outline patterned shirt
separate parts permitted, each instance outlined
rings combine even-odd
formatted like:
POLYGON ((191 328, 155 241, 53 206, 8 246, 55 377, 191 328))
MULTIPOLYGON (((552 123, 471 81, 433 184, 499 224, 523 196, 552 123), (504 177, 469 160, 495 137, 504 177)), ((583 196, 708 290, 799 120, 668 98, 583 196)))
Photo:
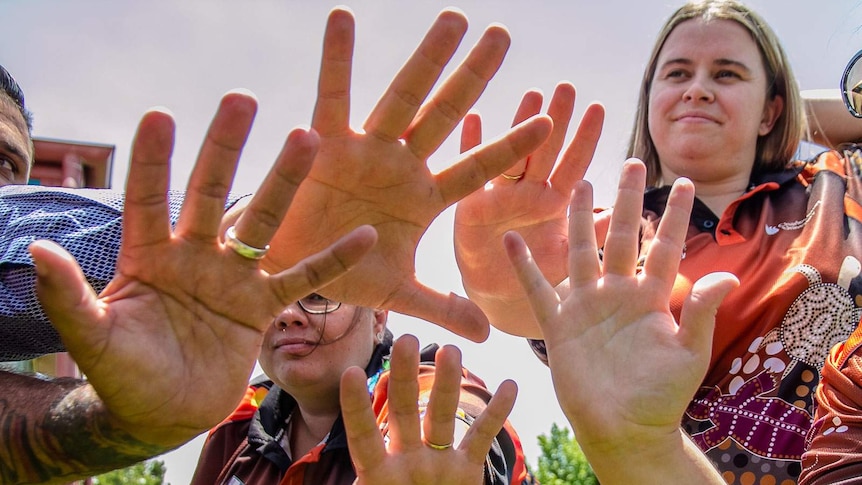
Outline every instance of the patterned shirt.
MULTIPOLYGON (((718 467, 728 484, 795 484, 801 470, 801 458, 815 409, 814 396, 830 347, 847 339, 859 323, 862 312, 862 208, 861 156, 854 150, 847 155, 827 151, 811 163, 797 163, 792 170, 753 177, 749 189, 718 217, 696 199, 679 270, 672 295, 671 309, 676 318, 694 282, 711 272, 724 271, 736 275, 742 284, 725 298, 717 313, 711 361, 702 386, 687 409, 682 426, 718 467)), ((650 189, 646 194, 641 253, 645 255, 662 215, 670 188, 650 189)), ((541 343, 532 345, 541 354, 541 343)))

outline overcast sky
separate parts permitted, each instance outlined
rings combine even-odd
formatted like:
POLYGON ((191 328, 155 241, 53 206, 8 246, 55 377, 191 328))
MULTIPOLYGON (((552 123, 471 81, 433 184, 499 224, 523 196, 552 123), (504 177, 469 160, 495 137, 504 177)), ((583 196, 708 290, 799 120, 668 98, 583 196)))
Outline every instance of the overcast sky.
MULTIPOLYGON (((251 192, 259 185, 291 126, 309 123, 314 101, 322 33, 327 13, 335 4, 322 1, 206 0, 163 1, 0 0, 0 62, 14 75, 24 89, 29 108, 35 113, 35 136, 112 144, 117 146, 112 185, 120 190, 124 183, 130 142, 140 115, 150 106, 167 106, 175 115, 179 126, 171 179, 174 188, 183 188, 206 127, 222 94, 231 88, 246 87, 258 96, 261 106, 233 188, 240 192, 251 192)), ((577 118, 589 102, 600 101, 608 108, 603 138, 587 178, 595 183, 598 203, 609 204, 629 133, 641 73, 660 25, 682 2, 666 0, 470 1, 451 3, 434 0, 409 2, 363 0, 349 3, 358 20, 352 99, 352 120, 358 127, 389 81, 414 48, 439 10, 451 4, 465 11, 472 25, 452 65, 457 63, 489 22, 501 22, 510 29, 513 41, 506 62, 475 108, 485 117, 486 132, 491 136, 507 129, 523 90, 537 87, 549 95, 559 80, 570 80, 578 87, 577 118)), ((748 2, 771 23, 783 42, 802 89, 835 88, 846 62, 862 45, 860 0, 760 0, 748 2)), ((494 388, 503 378, 514 378, 521 388, 512 420, 521 435, 531 465, 539 455, 536 435, 549 432, 552 423, 566 423, 554 397, 548 371, 538 362, 521 339, 494 332, 486 344, 472 344, 418 320, 392 314, 389 325, 396 334, 416 333, 422 342, 456 343, 463 348, 465 364, 494 388)), ((416 260, 420 279, 439 290, 463 293, 452 253, 452 211, 446 211, 423 238, 416 260)), ((189 483, 201 444, 201 438, 164 457, 168 467, 168 480, 175 485, 189 483)), ((456 135, 431 158, 432 171, 446 167, 457 154, 456 135)))

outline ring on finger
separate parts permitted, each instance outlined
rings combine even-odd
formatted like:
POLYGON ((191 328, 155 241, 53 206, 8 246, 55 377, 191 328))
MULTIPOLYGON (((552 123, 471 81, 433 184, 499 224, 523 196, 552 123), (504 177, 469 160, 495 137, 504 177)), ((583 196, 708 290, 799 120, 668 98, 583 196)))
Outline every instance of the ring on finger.
POLYGON ((504 173, 501 174, 502 177, 508 180, 516 181, 520 180, 524 177, 526 172, 524 171, 517 175, 511 175, 504 173))
POLYGON ((225 245, 234 251, 235 253, 244 258, 254 260, 259 260, 263 258, 270 248, 269 244, 263 248, 259 248, 248 245, 237 238, 236 233, 235 226, 230 226, 225 233, 225 245))
POLYGON ((425 439, 424 444, 427 446, 435 450, 441 451, 444 450, 451 448, 453 446, 453 442, 450 442, 444 445, 437 444, 429 441, 425 439))

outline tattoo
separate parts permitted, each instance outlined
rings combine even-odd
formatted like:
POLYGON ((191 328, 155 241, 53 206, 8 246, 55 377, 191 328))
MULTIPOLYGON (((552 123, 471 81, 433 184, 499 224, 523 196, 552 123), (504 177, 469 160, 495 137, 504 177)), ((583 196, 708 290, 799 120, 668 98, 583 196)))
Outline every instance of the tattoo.
POLYGON ((0 458, 0 484, 64 483, 130 465, 166 451, 164 447, 144 443, 112 425, 108 414, 96 393, 86 382, 79 379, 63 378, 49 380, 0 371, 0 458))

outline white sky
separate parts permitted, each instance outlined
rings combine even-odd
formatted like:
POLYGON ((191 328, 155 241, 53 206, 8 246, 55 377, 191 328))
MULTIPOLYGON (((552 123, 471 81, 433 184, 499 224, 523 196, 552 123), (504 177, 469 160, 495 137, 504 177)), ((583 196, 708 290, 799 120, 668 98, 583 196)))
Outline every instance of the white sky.
MULTIPOLYGON (((222 93, 239 86, 252 90, 260 100, 260 111, 233 188, 240 192, 253 192, 273 160, 289 128, 309 122, 314 101, 322 33, 328 10, 336 3, 289 0, 206 1, 0 0, 0 62, 14 75, 25 91, 28 106, 35 114, 36 136, 113 144, 117 147, 113 178, 115 189, 124 185, 129 147, 138 118, 149 106, 166 106, 177 116, 178 134, 172 173, 174 188, 183 188, 206 127, 222 93)), ((587 178, 596 184, 598 203, 609 204, 628 138, 641 73, 659 27, 681 2, 665 0, 466 1, 453 4, 467 13, 472 26, 452 65, 456 64, 488 23, 499 22, 509 27, 513 40, 506 62, 476 107, 485 117, 486 133, 492 137, 507 128, 523 90, 540 87, 549 96, 558 80, 571 80, 578 88, 577 118, 588 102, 599 100, 608 108, 604 135, 587 178)), ((784 44, 802 89, 835 88, 846 62, 862 45, 860 0, 759 0, 748 2, 768 20, 784 44)), ((555 400, 548 370, 537 361, 522 340, 495 331, 485 344, 469 343, 423 321, 392 314, 389 325, 396 334, 411 332, 423 342, 456 343, 464 350, 465 364, 494 388, 503 378, 515 378, 521 390, 511 419, 520 434, 530 463, 535 466, 539 452, 536 435, 549 432, 552 423, 567 423, 555 400)), ((352 97, 354 126, 359 126, 398 68, 410 54, 440 9, 452 4, 434 0, 409 2, 361 0, 349 4, 357 16, 357 36, 352 97)), ((463 294, 451 246, 452 209, 447 211, 433 224, 423 240, 416 261, 420 279, 438 289, 463 294)), ((179 485, 189 482, 202 441, 198 439, 165 457, 169 482, 179 485)), ((431 158, 432 171, 446 167, 457 154, 456 135, 431 158)))

